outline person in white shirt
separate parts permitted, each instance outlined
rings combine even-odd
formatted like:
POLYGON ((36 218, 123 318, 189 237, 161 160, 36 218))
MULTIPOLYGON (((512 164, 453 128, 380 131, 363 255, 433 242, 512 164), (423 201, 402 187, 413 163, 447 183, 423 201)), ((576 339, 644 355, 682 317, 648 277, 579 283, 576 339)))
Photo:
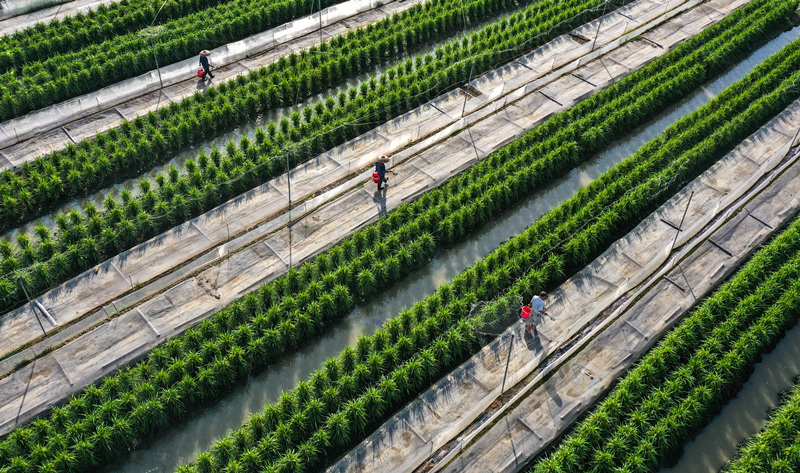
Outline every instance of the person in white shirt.
POLYGON ((538 336, 536 325, 540 325, 543 320, 543 316, 549 316, 552 321, 556 319, 548 314, 544 309, 544 301, 547 297, 547 293, 545 291, 541 291, 538 295, 534 295, 530 304, 531 312, 531 316, 525 320, 526 330, 527 334, 531 334, 531 328, 533 331, 533 335, 538 336))

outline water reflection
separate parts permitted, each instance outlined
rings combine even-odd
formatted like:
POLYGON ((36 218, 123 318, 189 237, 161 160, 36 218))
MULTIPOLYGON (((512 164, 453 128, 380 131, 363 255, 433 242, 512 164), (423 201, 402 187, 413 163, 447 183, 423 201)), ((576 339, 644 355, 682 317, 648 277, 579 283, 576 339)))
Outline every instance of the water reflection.
POLYGON ((756 365, 753 373, 740 391, 693 441, 687 443, 682 456, 673 468, 663 469, 659 473, 710 473, 719 471, 722 466, 737 453, 737 444, 756 434, 766 423, 769 410, 778 405, 781 393, 792 386, 794 378, 800 375, 800 326, 794 326, 778 344, 772 352, 764 356, 761 362, 756 365))

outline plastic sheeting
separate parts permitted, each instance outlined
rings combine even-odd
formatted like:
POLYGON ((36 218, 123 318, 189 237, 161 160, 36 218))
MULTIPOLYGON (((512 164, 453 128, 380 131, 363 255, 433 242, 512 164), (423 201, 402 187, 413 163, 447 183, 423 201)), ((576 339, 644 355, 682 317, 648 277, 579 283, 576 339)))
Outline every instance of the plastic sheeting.
MULTIPOLYGON (((113 107, 117 105, 161 88, 161 84, 167 86, 190 80, 195 81, 199 58, 195 57, 175 63, 166 65, 141 75, 106 87, 99 90, 25 115, 0 124, 0 148, 4 148, 33 137, 45 130, 50 130, 75 120, 113 107)), ((250 56, 275 47, 319 30, 320 24, 320 14, 316 13, 241 40, 211 50, 211 63, 217 66, 229 65, 246 59, 250 56)), ((358 14, 375 8, 375 0, 350 0, 343 3, 332 6, 322 11, 322 27, 334 24, 358 14)))
POLYGON ((31 1, 27 0, 4 0, 0 2, 0 20, 10 18, 27 13, 39 10, 50 6, 63 4, 65 0, 35 0, 31 1))
POLYGON ((63 0, 0 0, 0 35, 8 35, 39 23, 47 23, 53 20, 75 15, 79 13, 84 13, 94 9, 103 4, 110 4, 119 0, 77 0, 73 1, 63 0))
MULTIPOLYGON (((604 46, 590 53, 590 45, 579 45, 567 36, 557 39, 510 66, 472 81, 471 86, 483 93, 464 104, 464 96, 459 90, 439 98, 309 162, 291 173, 292 197, 303 202, 292 210, 294 225, 287 228, 288 189, 284 177, 275 180, 104 263, 41 297, 59 325, 78 321, 66 329, 48 326, 49 338, 0 363, 0 374, 12 374, 0 381, 0 431, 5 431, 87 384, 136 358, 168 337, 177 334, 258 285, 285 272, 290 263, 295 264, 331 246, 360 227, 377 219, 381 214, 439 184, 553 115, 669 50, 639 40, 621 45, 619 24, 628 22, 622 11, 612 14, 602 22, 615 34, 600 32, 597 43, 604 46), (391 181, 386 199, 358 186, 368 181, 372 171, 359 172, 381 154, 394 154, 390 168, 402 176, 391 181), (52 371, 43 363, 17 370, 19 361, 35 357, 46 346, 58 347, 48 356, 60 359, 61 372, 52 371), (612 50, 615 64, 583 60, 612 50), (309 200, 302 200, 340 180, 345 183, 309 200), (30 388, 17 384, 19 375, 33 381, 30 388), (564 67, 550 71, 557 58, 564 67), (163 277, 157 277, 172 268, 180 268, 163 277), (569 74, 578 71, 585 81, 569 74)), ((8 353, 41 336, 41 330, 28 306, 0 318, 3 332, 15 334, 2 340, 1 353, 8 353)), ((644 0, 628 7, 645 23, 654 3, 644 0)), ((685 36, 694 34, 713 20, 707 15, 698 15, 697 21, 683 27, 685 36)), ((627 28, 630 39, 639 36, 643 31, 627 28)), ((672 36, 677 43, 682 39, 679 34, 672 36)))

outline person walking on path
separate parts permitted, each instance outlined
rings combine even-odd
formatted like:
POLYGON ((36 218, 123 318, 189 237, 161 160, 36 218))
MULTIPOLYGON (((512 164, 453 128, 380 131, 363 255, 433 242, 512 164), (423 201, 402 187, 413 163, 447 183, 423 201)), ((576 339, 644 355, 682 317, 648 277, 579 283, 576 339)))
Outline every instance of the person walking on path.
POLYGON ((525 329, 526 333, 530 335, 532 328, 534 336, 538 336, 538 332, 536 326, 541 324, 544 316, 549 316, 552 321, 556 319, 548 314, 544 309, 544 301, 547 297, 547 293, 545 291, 541 291, 538 295, 534 295, 529 306, 531 309, 531 316, 524 320, 526 328, 525 329))
POLYGON ((204 81, 206 78, 213 79, 214 76, 211 73, 210 65, 208 57, 210 56, 211 52, 207 50, 203 50, 198 54, 200 54, 199 63, 204 72, 203 77, 204 81))
POLYGON ((388 182, 386 175, 386 168, 385 164, 389 162, 389 158, 385 155, 382 155, 377 158, 375 165, 375 174, 377 174, 377 178, 376 182, 378 191, 381 191, 383 183, 388 182))

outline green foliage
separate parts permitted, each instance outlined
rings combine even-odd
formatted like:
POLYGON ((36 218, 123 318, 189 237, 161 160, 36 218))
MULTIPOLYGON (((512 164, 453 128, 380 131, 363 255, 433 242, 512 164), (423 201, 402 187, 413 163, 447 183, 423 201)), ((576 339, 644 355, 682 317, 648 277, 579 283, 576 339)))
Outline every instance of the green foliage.
MULTIPOLYGON (((457 41, 440 49, 449 52, 436 62, 407 60, 394 68, 395 80, 365 88, 362 95, 355 94, 344 107, 329 102, 330 110, 321 102, 314 108, 311 121, 305 120, 297 127, 288 120, 281 121, 280 138, 267 139, 259 146, 232 143, 229 148, 238 159, 224 161, 181 176, 173 172, 168 181, 164 175, 155 177, 160 189, 138 198, 148 210, 136 219, 137 213, 123 204, 127 218, 121 218, 120 212, 112 210, 96 215, 97 232, 103 235, 101 243, 84 250, 89 255, 68 254, 72 226, 66 221, 55 242, 55 252, 64 254, 73 264, 61 270, 54 269, 56 262, 50 250, 33 259, 47 265, 48 278, 36 278, 31 289, 37 293, 90 267, 93 261, 109 257, 221 203, 242 192, 285 172, 285 146, 293 145, 292 160, 297 163, 371 129, 376 117, 391 118, 467 80, 469 70, 442 87, 430 89, 399 108, 387 92, 431 75, 433 71, 444 67, 454 68, 453 62, 466 61, 482 49, 493 58, 483 66, 488 70, 586 20, 576 12, 587 10, 597 15, 598 0, 570 0, 571 8, 556 0, 545 0, 512 17, 514 28, 502 29, 494 23, 473 34, 472 41, 457 41), (518 49, 501 48, 502 54, 495 52, 501 44, 492 38, 508 38, 512 34, 518 49)), ((214 103, 226 116, 207 122, 214 126, 221 122, 230 122, 230 127, 245 119, 231 104, 237 103, 256 86, 268 88, 313 73, 311 61, 301 61, 288 68, 279 61, 242 80, 223 84, 214 94, 198 94, 184 101, 181 107, 167 107, 165 112, 155 112, 128 133, 114 131, 63 151, 38 159, 19 173, 5 172, 0 179, 0 191, 7 195, 0 205, 0 227, 6 228, 40 215, 64 198, 70 199, 107 185, 124 176, 139 173, 156 162, 167 159, 184 146, 180 127, 200 127, 191 132, 201 136, 220 130, 203 129, 203 122, 196 119, 214 103), (142 153, 137 163, 131 163, 129 154, 136 152, 129 144, 134 134, 152 142, 164 140, 163 152, 142 153), (42 179, 69 182, 44 194, 29 195, 42 179), (105 179, 97 177, 95 162, 105 161, 113 172, 107 172, 105 179), (144 125, 154 121, 158 127, 144 125)), ((402 30, 429 24, 429 16, 461 16, 460 3, 454 0, 441 0, 418 5, 367 30, 352 31, 344 38, 333 40, 324 61, 338 61, 338 56, 353 54, 381 38, 397 42, 396 55, 425 46, 422 42, 406 46, 402 30)), ((283 106, 305 98, 291 88, 280 94, 283 106)), ((7 257, 8 270, 22 269, 20 257, 7 257)), ((17 290, 8 300, 0 295, 1 301, 22 302, 25 296, 17 290)), ((494 6, 513 7, 500 0, 472 0, 494 6)), ((317 80, 312 95, 327 86, 317 80)), ((370 65, 350 73, 354 75, 372 70, 370 65)), ((461 29, 454 25, 449 32, 461 29)))
MULTIPOLYGON (((604 219, 615 228, 627 228, 658 206, 686 179, 695 176, 794 98, 791 88, 798 53, 791 47, 718 96, 707 106, 683 120, 506 243, 431 296, 387 322, 383 328, 331 360, 305 384, 252 419, 244 434, 233 434, 232 445, 251 445, 259 450, 266 465, 313 466, 361 438, 367 430, 477 349, 473 328, 488 325, 502 327, 516 311, 515 298, 555 285, 615 239, 614 233, 605 231, 586 239, 593 245, 582 257, 571 253, 571 241, 604 219), (480 300, 495 300, 473 317, 470 305, 480 300), (331 422, 331 414, 343 414, 331 422)), ((323 324, 302 321, 313 304, 326 305, 321 313, 326 323, 351 311, 361 289, 358 274, 378 263, 372 256, 381 250, 386 258, 398 257, 403 272, 423 263, 449 241, 435 228, 451 209, 459 209, 483 195, 506 195, 484 203, 484 213, 472 215, 471 228, 476 228, 512 202, 506 179, 519 179, 514 170, 524 173, 543 156, 572 156, 574 144, 551 141, 549 124, 536 130, 416 202, 407 204, 379 221, 373 229, 363 230, 300 269, 260 288, 255 293, 221 311, 133 367, 117 373, 63 407, 54 408, 46 420, 48 433, 50 458, 38 446, 44 437, 30 434, 40 427, 27 426, 0 443, 0 460, 17 457, 37 468, 53 462, 62 471, 91 471, 91 462, 103 462, 183 416, 195 406, 215 399, 253 371, 260 369, 320 331, 323 324), (81 455, 76 455, 76 444, 94 436, 95 440, 82 445, 81 455)), ((686 50, 678 48, 670 62, 653 62, 654 71, 666 70, 696 49, 709 56, 717 47, 728 50, 769 27, 769 16, 757 8, 747 13, 764 19, 757 21, 743 14, 711 28, 686 50)), ((626 403, 609 403, 595 429, 586 429, 589 440, 571 444, 576 456, 594 439, 614 438, 616 443, 600 461, 615 461, 643 424, 639 418, 620 435, 613 435, 614 419, 625 414, 626 403)), ((725 378, 742 374, 741 366, 752 354, 748 347, 766 344, 772 331, 765 324, 743 343, 731 339, 723 345, 740 347, 741 355, 720 359, 716 373, 725 378)), ((696 414, 701 403, 718 396, 697 388, 698 374, 684 371, 662 392, 691 392, 693 397, 675 413, 685 420, 696 414)), ((623 95, 649 76, 642 74, 620 82, 590 105, 564 114, 578 121, 623 95)), ((678 339, 672 337, 661 353, 668 363, 642 363, 640 378, 657 381, 662 365, 671 366, 689 355, 678 339)), ((636 454, 645 461, 674 441, 666 429, 636 454)), ((244 468, 243 447, 224 448, 212 452, 244 468)), ((189 471, 205 471, 203 455, 189 471)), ((691 330, 702 333, 710 327, 696 321, 691 330)), ((626 393, 626 398, 645 395, 642 391, 626 393)), ((701 337, 687 337, 695 345, 701 337)), ((679 82, 687 77, 676 71, 679 82)), ((735 294, 749 293, 739 287, 735 294)))

